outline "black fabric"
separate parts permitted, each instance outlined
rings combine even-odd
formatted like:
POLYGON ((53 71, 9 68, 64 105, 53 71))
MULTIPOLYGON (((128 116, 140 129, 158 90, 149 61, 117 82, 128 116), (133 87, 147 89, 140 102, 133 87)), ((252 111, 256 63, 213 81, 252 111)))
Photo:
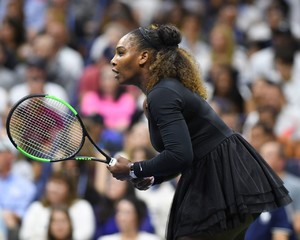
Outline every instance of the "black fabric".
POLYGON ((186 236, 204 233, 210 234, 224 231, 238 227, 245 220, 246 216, 268 210, 288 204, 291 200, 281 180, 247 141, 240 135, 229 129, 213 110, 206 101, 196 94, 191 92, 175 79, 164 79, 159 82, 147 96, 150 135, 153 146, 161 153, 152 159, 134 164, 135 173, 138 177, 155 176, 160 182, 165 178, 180 173, 182 174, 176 190, 168 224, 167 239, 173 240, 181 236, 186 236))

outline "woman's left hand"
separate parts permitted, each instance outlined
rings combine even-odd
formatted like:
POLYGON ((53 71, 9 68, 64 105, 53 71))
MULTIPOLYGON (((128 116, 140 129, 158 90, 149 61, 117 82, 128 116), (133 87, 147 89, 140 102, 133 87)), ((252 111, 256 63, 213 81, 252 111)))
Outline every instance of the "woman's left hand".
POLYGON ((146 190, 150 188, 154 182, 154 177, 146 177, 144 178, 133 178, 129 181, 133 184, 133 186, 136 188, 140 190, 146 190))
POLYGON ((131 162, 127 159, 123 157, 119 156, 116 157, 117 162, 112 166, 107 166, 107 169, 112 173, 113 177, 119 180, 123 180, 122 181, 126 180, 130 180, 131 178, 130 174, 129 176, 130 168, 129 166, 131 162))

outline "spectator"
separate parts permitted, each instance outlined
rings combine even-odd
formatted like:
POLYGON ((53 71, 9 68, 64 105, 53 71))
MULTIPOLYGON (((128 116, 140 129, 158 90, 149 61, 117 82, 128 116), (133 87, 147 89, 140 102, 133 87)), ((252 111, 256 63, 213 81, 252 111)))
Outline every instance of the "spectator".
POLYGON ((84 66, 84 62, 83 58, 79 52, 69 46, 70 40, 69 30, 65 24, 65 23, 58 21, 53 21, 48 24, 46 29, 46 33, 53 37, 57 51, 55 55, 56 68, 52 74, 56 73, 55 81, 61 85, 65 88, 70 98, 76 90, 75 86, 77 86, 78 82, 83 70, 84 66))
POLYGON ((146 160, 144 159, 149 159, 155 156, 157 153, 153 148, 146 145, 140 145, 142 146, 137 146, 132 148, 130 153, 129 154, 130 159, 135 162, 137 161, 146 160))
POLYGON ((7 235, 6 230, 7 232, 6 226, 4 222, 3 213, 2 215, 2 211, 0 208, 0 239, 4 239, 3 240, 8 238, 7 235))
POLYGON ((276 30, 280 29, 289 25, 287 21, 288 5, 281 1, 276 0, 269 3, 266 9, 265 15, 266 13, 266 18, 267 22, 270 27, 272 31, 276 31, 276 30))
POLYGON ((37 57, 33 57, 27 60, 26 67, 26 82, 18 84, 11 88, 9 92, 9 103, 14 104, 21 98, 29 94, 51 94, 56 96, 67 101, 68 101, 68 96, 63 87, 57 84, 49 82, 47 79, 47 75, 46 62, 44 59, 37 57))
POLYGON ((83 114, 82 119, 86 129, 90 136, 96 144, 98 146, 103 149, 106 149, 105 142, 105 141, 102 137, 105 130, 104 124, 104 120, 101 114, 93 113, 92 114, 86 115, 83 114))
MULTIPOLYGON (((185 12, 181 21, 182 21, 181 29, 183 36, 182 42, 180 43, 181 47, 185 48, 193 54, 198 62, 201 69, 208 69, 208 62, 210 51, 210 46, 204 41, 203 36, 204 38, 202 31, 202 18, 199 13, 191 12, 185 12)), ((207 71, 203 71, 203 76, 206 80, 207 78, 207 71)))
MULTIPOLYGON (((253 56, 257 53, 270 46, 271 38, 271 31, 269 27, 263 20, 259 20, 255 19, 256 22, 248 28, 245 34, 245 40, 244 45, 246 50, 247 60, 245 67, 241 73, 242 75, 242 83, 248 86, 253 82, 253 79, 255 79, 260 76, 260 74, 256 75, 253 74, 253 68, 252 70, 251 60, 253 56)), ((269 76, 264 76, 267 77, 269 76)))
POLYGON ((223 109, 224 110, 220 112, 220 116, 223 121, 234 131, 237 132, 241 132, 243 121, 243 116, 241 116, 241 113, 237 111, 234 104, 229 102, 229 106, 228 107, 223 109))
POLYGON ((134 99, 132 95, 128 92, 124 86, 119 86, 117 81, 114 78, 114 74, 111 70, 110 65, 106 64, 108 65, 103 66, 100 73, 101 76, 98 81, 98 89, 93 90, 95 91, 87 92, 83 97, 80 106, 81 112, 84 114, 88 114, 97 113, 103 116, 104 120, 104 124, 107 129, 114 131, 120 132, 124 132, 129 126, 131 122, 131 118, 136 109, 136 104, 134 99))
POLYGON ((1 22, 6 15, 7 13, 7 8, 9 1, 10 0, 4 0, 0 2, 0 20, 1 22))
MULTIPOLYGON (((84 163, 84 162, 73 160, 69 160, 67 161, 63 161, 56 164, 52 167, 52 172, 61 172, 67 176, 70 180, 76 189, 75 190, 78 197, 89 201, 89 199, 86 199, 85 196, 87 190, 92 191, 89 188, 90 177, 92 180, 94 176, 93 171, 90 171, 92 167, 94 167, 95 163, 93 162, 84 163)), ((94 156, 90 153, 86 154, 88 152, 84 151, 80 151, 79 155, 88 156, 94 156)), ((83 148, 85 148, 86 144, 85 144, 83 148)))
MULTIPOLYGON (((125 197, 136 197, 135 191, 132 185, 127 181, 121 181, 117 180, 110 175, 106 175, 105 184, 103 185, 103 189, 99 190, 99 199, 98 204, 94 206, 94 209, 96 217, 96 233, 93 239, 97 239, 102 236, 116 233, 120 232, 116 220, 116 205, 118 201, 125 197)), ((154 233, 154 229, 152 223, 151 215, 149 215, 148 208, 146 211, 147 213, 143 219, 139 229, 150 233, 154 233)))
POLYGON ((63 206, 56 206, 51 209, 51 211, 48 230, 48 237, 44 240, 69 240, 73 239, 73 230, 71 217, 70 217, 68 208, 63 206))
POLYGON ((283 49, 287 49, 293 51, 291 55, 294 55, 293 66, 293 73, 299 74, 299 69, 300 57, 298 49, 296 40, 292 35, 287 25, 279 28, 272 31, 271 45, 255 53, 250 57, 249 62, 249 66, 251 70, 251 79, 256 79, 259 75, 269 79, 274 82, 282 82, 281 75, 276 68, 276 58, 277 52, 279 52, 283 49))
POLYGON ((19 232, 20 224, 21 223, 29 205, 32 201, 36 190, 32 182, 23 177, 16 174, 12 173, 12 169, 13 163, 16 158, 16 150, 11 143, 7 137, 1 137, 0 142, 0 187, 1 191, 0 198, 0 209, 3 221, 7 229, 7 239, 10 240, 18 239, 17 237, 19 232))
POLYGON ((229 98, 214 96, 209 102, 212 107, 218 114, 227 125, 232 129, 237 132, 240 132, 243 124, 244 119, 241 113, 237 111, 236 106, 233 101, 228 99, 229 98))
POLYGON ((43 196, 45 191, 45 187, 49 177, 52 172, 52 169, 53 167, 51 163, 47 163, 36 161, 32 161, 31 160, 27 158, 27 160, 31 161, 32 174, 33 181, 35 185, 37 190, 34 198, 35 202, 36 200, 40 200, 43 196))
MULTIPOLYGON (((240 73, 242 73, 248 60, 246 54, 245 50, 235 42, 233 35, 233 30, 227 25, 223 23, 216 23, 212 29, 210 35, 209 44, 211 48, 209 62, 207 66, 207 69, 203 69, 204 73, 212 70, 215 66, 219 64, 224 65, 230 65, 240 73)), ((240 84, 242 81, 241 76, 239 76, 238 81, 240 84)))
POLYGON ((157 235, 146 232, 139 230, 147 214, 147 209, 146 205, 143 201, 138 199, 135 197, 126 197, 119 200, 116 205, 116 223, 118 227, 119 232, 117 233, 100 237, 98 240, 115 240, 122 239, 153 240, 161 240, 157 235))
POLYGON ((248 86, 250 86, 250 96, 247 100, 246 98, 245 109, 245 114, 247 114, 250 112, 254 111, 258 108, 263 105, 264 99, 264 95, 265 91, 268 87, 269 83, 272 82, 268 79, 263 77, 258 76, 257 78, 253 79, 252 83, 248 86))
POLYGON ((51 208, 58 205, 64 205, 68 207, 73 229, 73 240, 91 239, 94 233, 95 227, 95 220, 92 207, 86 200, 78 198, 76 192, 75 187, 69 178, 62 173, 54 172, 49 178, 46 185, 44 196, 40 201, 36 201, 31 204, 23 220, 20 232, 20 240, 35 239, 45 239, 47 235, 47 231, 49 224, 51 208))
POLYGON ((77 51, 79 51, 85 32, 88 28, 85 29, 85 20, 83 15, 90 17, 94 14, 90 12, 99 10, 98 8, 99 4, 105 7, 107 3, 99 3, 99 1, 89 0, 83 1, 85 2, 66 0, 49 0, 47 9, 50 9, 58 15, 63 16, 63 20, 62 24, 66 26, 69 31, 70 35, 70 45, 77 51), (92 5, 92 9, 88 9, 87 7, 92 5), (84 5, 84 7, 81 6, 84 5))
POLYGON ((295 63, 295 60, 296 56, 294 47, 292 46, 282 49, 278 49, 275 53, 274 60, 275 70, 277 70, 278 74, 279 81, 282 85, 283 92, 287 101, 288 104, 296 105, 300 106, 300 97, 298 93, 298 89, 300 88, 300 84, 299 80, 300 74, 300 64, 295 63))
POLYGON ((16 84, 17 82, 16 76, 13 71, 5 66, 6 58, 5 46, 4 44, 0 42, 0 77, 1 81, 0 83, 0 87, 2 87, 6 90, 9 90, 12 86, 16 84))
POLYGON ((273 131, 273 128, 269 127, 265 122, 258 122, 250 129, 249 138, 248 140, 253 147, 258 151, 259 151, 262 146, 266 143, 270 141, 275 141, 276 139, 275 135, 273 131))
MULTIPOLYGON (((29 49, 29 54, 24 56, 25 62, 25 64, 28 59, 32 58, 32 55, 45 60, 48 80, 52 82, 57 82, 65 80, 63 79, 57 79, 59 74, 59 73, 55 72, 60 68, 57 66, 56 57, 58 49, 55 43, 55 39, 51 36, 48 34, 44 34, 44 33, 36 36, 28 47, 29 49)), ((23 67, 24 67, 21 63, 18 67, 18 71, 19 77, 20 79, 24 78, 24 71, 23 67)))
POLYGON ((93 55, 93 51, 95 51, 95 56, 90 56, 90 64, 85 67, 81 76, 80 77, 78 85, 78 92, 77 101, 80 102, 83 96, 86 92, 93 91, 99 87, 99 83, 100 73, 101 68, 107 64, 109 64, 113 56, 113 51, 112 47, 115 43, 116 39, 114 38, 119 35, 122 30, 122 26, 115 24, 110 24, 108 28, 107 33, 103 34, 99 37, 99 41, 94 43, 94 50, 91 51, 91 55, 93 55))
POLYGON ((245 101, 246 97, 245 97, 238 81, 238 73, 231 65, 227 64, 218 64, 218 66, 215 66, 216 70, 215 74, 211 76, 212 78, 210 79, 213 86, 212 95, 212 97, 220 97, 227 98, 235 106, 235 110, 242 116, 244 112, 245 108, 245 101))
POLYGON ((292 219, 293 227, 300 238, 300 178, 290 173, 285 170, 287 160, 285 155, 283 146, 279 142, 273 141, 263 144, 260 149, 260 153, 271 167, 277 174, 277 175, 281 177, 284 182, 285 186, 289 192, 293 200, 291 204, 292 214, 292 219))
POLYGON ((237 45, 243 45, 244 41, 244 35, 240 28, 239 28, 237 24, 238 8, 239 7, 237 3, 228 3, 226 4, 225 4, 221 7, 216 21, 217 23, 219 22, 227 25, 231 28, 233 32, 233 36, 235 41, 237 45))
POLYGON ((268 115, 272 117, 268 119, 269 123, 274 121, 273 127, 275 136, 283 142, 289 143, 289 141, 298 141, 300 137, 300 113, 298 108, 292 105, 287 104, 282 90, 281 85, 275 84, 270 82, 264 92, 263 96, 263 100, 260 106, 257 106, 257 109, 248 114, 244 125, 243 130, 244 136, 247 136, 249 128, 250 128, 256 123, 261 120, 261 117, 263 117, 262 110, 266 110, 270 113, 268 115))
POLYGON ((108 4, 108 5, 104 15, 103 18, 102 24, 100 26, 100 34, 104 32, 106 25, 113 22, 114 23, 120 24, 125 27, 128 31, 132 30, 138 26, 137 18, 129 4, 128 4, 124 1, 113 1, 108 4))
POLYGON ((26 33, 26 38, 27 36, 28 41, 30 41, 36 37, 44 28, 45 24, 45 15, 47 7, 47 1, 45 0, 26 0, 28 1, 24 1, 24 5, 23 9, 24 9, 26 33))
POLYGON ((102 65, 101 60, 99 60, 99 62, 86 66, 83 70, 83 72, 79 80, 77 90, 78 88, 78 93, 76 97, 77 104, 77 106, 80 101, 81 103, 82 96, 87 92, 93 91, 93 90, 98 88, 101 65, 102 65))
MULTIPOLYGON (((1 116, 4 115, 5 112, 7 108, 8 104, 8 93, 4 88, 0 87, 0 114, 1 116)), ((0 130, 1 128, 2 126, 3 128, 3 122, 0 122, 0 130)))
MULTIPOLYGON (((112 22, 105 25, 105 26, 102 33, 95 39, 91 47, 90 52, 89 61, 92 63, 96 63, 100 61, 105 56, 107 49, 111 51, 112 52, 117 43, 121 36, 127 32, 128 30, 129 29, 122 24, 114 22, 112 22)), ((113 55, 111 52, 112 56, 107 60, 109 61, 112 59, 113 55)))
POLYGON ((132 125, 124 134, 124 145, 122 150, 119 154, 123 156, 129 156, 134 148, 144 146, 151 148, 152 148, 150 141, 150 136, 148 131, 148 127, 147 123, 143 121, 139 121, 132 125))
POLYGON ((153 22, 160 23, 169 23, 174 25, 178 27, 178 28, 181 27, 182 20, 184 17, 185 11, 184 4, 181 2, 176 1, 168 4, 164 0, 161 5, 162 7, 161 9, 156 15, 153 22))
POLYGON ((93 113, 85 116, 84 113, 82 118, 86 128, 89 133, 91 137, 97 145, 99 147, 107 151, 112 156, 117 152, 121 150, 123 146, 123 135, 118 133, 114 134, 109 130, 105 128, 104 122, 104 118, 100 114, 96 113, 93 113))
POLYGON ((285 240, 295 240, 297 239, 294 232, 292 224, 289 219, 288 212, 283 206, 270 212, 264 212, 251 224, 247 230, 244 240, 272 240, 276 239, 285 240))
POLYGON ((3 20, 0 26, 0 41, 4 44, 6 53, 6 57, 5 66, 13 70, 18 63, 18 49, 25 41, 25 34, 22 22, 18 19, 12 17, 6 16, 3 20))

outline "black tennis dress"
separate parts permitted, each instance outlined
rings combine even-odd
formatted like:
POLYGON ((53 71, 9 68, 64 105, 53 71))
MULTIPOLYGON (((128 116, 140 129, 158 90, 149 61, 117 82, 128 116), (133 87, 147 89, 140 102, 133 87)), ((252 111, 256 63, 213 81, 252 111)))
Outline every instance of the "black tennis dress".
POLYGON ((240 134, 231 131, 203 98, 187 89, 177 79, 163 79, 157 83, 147 96, 149 125, 151 141, 154 147, 160 154, 152 159, 134 164, 135 174, 140 177, 154 176, 156 185, 181 173, 176 190, 170 214, 167 232, 167 240, 173 240, 181 236, 198 235, 196 234, 222 232, 237 227, 250 214, 256 214, 282 206, 292 202, 281 180, 247 141, 240 134))

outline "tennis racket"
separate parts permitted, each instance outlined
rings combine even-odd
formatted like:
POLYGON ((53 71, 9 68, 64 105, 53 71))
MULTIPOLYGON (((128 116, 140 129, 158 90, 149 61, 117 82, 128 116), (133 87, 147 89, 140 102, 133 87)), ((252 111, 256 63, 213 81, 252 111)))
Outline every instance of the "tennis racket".
POLYGON ((98 147, 89 135, 80 117, 77 112, 70 104, 63 100, 51 95, 36 94, 26 96, 17 102, 11 109, 7 118, 6 127, 8 136, 13 145, 23 154, 33 160, 44 162, 57 162, 71 159, 76 160, 98 161, 113 166, 117 160, 111 157, 98 147), (90 141, 97 150, 103 155, 103 159, 87 156, 79 156, 78 154, 85 142, 86 138, 90 141))

